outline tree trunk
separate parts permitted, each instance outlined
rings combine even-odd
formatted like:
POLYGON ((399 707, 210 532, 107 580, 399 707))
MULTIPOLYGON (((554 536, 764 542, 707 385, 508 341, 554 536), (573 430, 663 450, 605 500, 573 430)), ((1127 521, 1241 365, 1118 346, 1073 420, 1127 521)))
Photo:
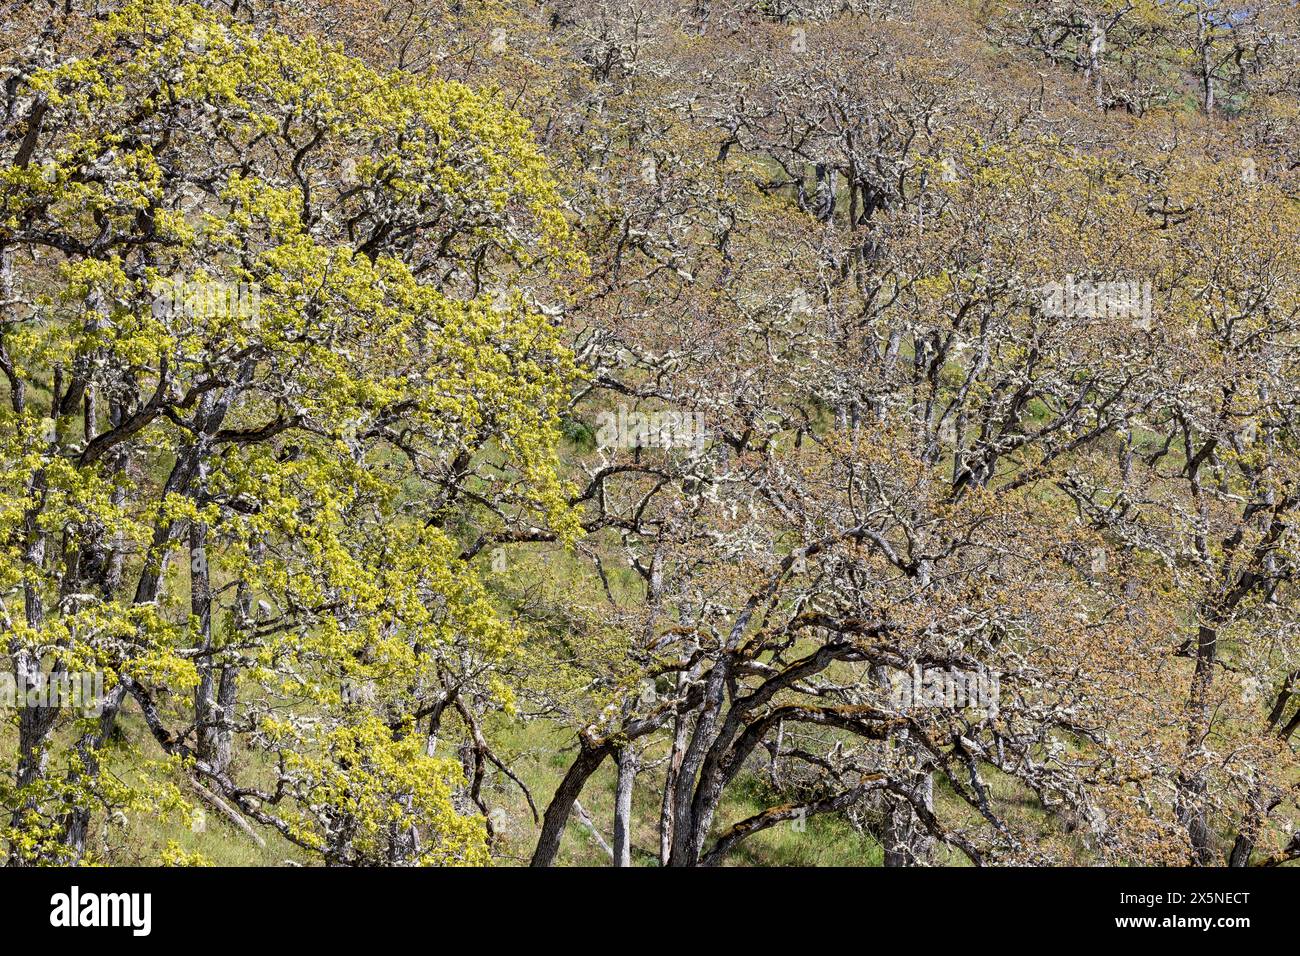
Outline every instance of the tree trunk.
POLYGON ((195 637, 200 654, 197 660, 199 679, 194 699, 197 752, 200 758, 209 763, 216 746, 214 716, 217 709, 216 695, 217 675, 213 664, 212 599, 206 551, 207 529, 202 522, 191 523, 189 534, 190 568, 190 615, 196 622, 197 631, 195 637))
POLYGON ((1207 12, 1200 8, 1197 12, 1197 40, 1201 63, 1201 72, 1203 107, 1206 115, 1212 117, 1215 109, 1215 98, 1212 59, 1213 40, 1206 20, 1207 12))
POLYGON ((1096 105, 1101 109, 1105 104, 1103 74, 1103 67, 1106 44, 1106 33, 1099 18, 1091 23, 1088 52, 1089 62, 1087 76, 1093 87, 1096 105))
MULTIPOLYGON (((680 714, 675 717, 673 743, 664 787, 660 823, 660 866, 667 866, 670 862, 675 814, 675 801, 676 787, 686 746, 687 724, 686 718, 680 714)), ((678 684, 680 690, 683 682, 680 677, 678 684)))
MULTIPOLYGON (((887 867, 905 867, 921 865, 928 862, 931 850, 931 840, 918 818, 917 813, 910 802, 904 799, 891 799, 888 804, 883 837, 884 849, 883 865, 887 867)), ((933 811, 933 773, 924 773, 917 776, 912 795, 926 810, 933 811)))
POLYGON ((592 746, 585 742, 580 743, 580 752, 561 782, 543 817, 542 828, 530 865, 534 867, 545 867, 553 865, 558 852, 565 827, 573 807, 587 780, 610 753, 611 747, 607 744, 592 746))
MULTIPOLYGON (((1208 730, 1210 717, 1209 696, 1213 681, 1213 670, 1217 655, 1217 629, 1207 624, 1202 624, 1198 631, 1197 655, 1190 696, 1188 702, 1188 732, 1185 759, 1189 763, 1196 760, 1208 730)), ((1207 789, 1204 771, 1198 768, 1190 771, 1185 767, 1179 779, 1177 801, 1179 819, 1187 829, 1188 837, 1196 863, 1209 866, 1213 861, 1211 834, 1205 802, 1207 789)))
POLYGON ((638 769, 637 755, 631 745, 626 745, 617 752, 618 775, 616 789, 613 838, 614 866, 619 867, 627 867, 631 865, 631 836, 630 832, 633 790, 638 769))

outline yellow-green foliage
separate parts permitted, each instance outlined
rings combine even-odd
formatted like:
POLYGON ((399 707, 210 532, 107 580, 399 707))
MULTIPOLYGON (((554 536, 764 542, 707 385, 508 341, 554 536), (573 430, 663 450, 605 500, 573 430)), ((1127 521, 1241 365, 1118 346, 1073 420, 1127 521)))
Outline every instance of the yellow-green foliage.
MULTIPOLYGON (((582 263, 571 244, 559 194, 524 120, 493 97, 460 84, 378 72, 326 45, 253 30, 186 3, 132 0, 98 25, 98 53, 65 61, 30 78, 49 106, 42 148, 30 164, 0 170, 0 239, 22 251, 47 244, 59 253, 24 266, 33 294, 31 320, 4 326, 2 345, 20 391, 0 408, 0 588, 5 595, 1 652, 30 654, 48 667, 107 671, 108 681, 186 698, 199 681, 195 649, 204 639, 191 612, 186 563, 203 561, 218 589, 215 644, 223 662, 260 686, 253 739, 280 763, 281 784, 308 809, 285 811, 295 839, 338 860, 380 861, 397 830, 418 829, 419 862, 483 862, 482 822, 459 816, 450 803, 460 766, 424 756, 407 714, 437 675, 441 654, 482 662, 486 692, 509 699, 490 669, 516 652, 520 636, 498 618, 453 535, 412 503, 433 498, 443 468, 458 457, 490 456, 512 510, 568 540, 578 531, 557 466, 558 413, 580 371, 527 286, 553 291, 582 263), (157 307, 176 279, 183 284, 240 283, 258 290, 254 309, 157 307), (126 560, 121 582, 102 593, 75 561, 108 545, 126 560), (144 419, 133 433, 96 445, 112 429, 107 402, 144 419), (47 397, 71 381, 102 402, 93 411, 47 397), (175 560, 189 525, 205 529, 204 553, 175 560), (154 570, 163 576, 158 596, 136 594, 136 579, 154 570), (344 682, 376 688, 369 704, 342 698, 344 682), (23 614, 24 592, 44 614, 23 614)), ((42 780, 3 799, 32 809, 8 835, 11 852, 33 859, 61 859, 62 806, 124 806, 149 794, 110 794, 93 766, 52 760, 42 780)), ((45 751, 91 746, 87 724, 41 740, 45 751)), ((191 746, 179 734, 167 746, 188 759, 191 746)))

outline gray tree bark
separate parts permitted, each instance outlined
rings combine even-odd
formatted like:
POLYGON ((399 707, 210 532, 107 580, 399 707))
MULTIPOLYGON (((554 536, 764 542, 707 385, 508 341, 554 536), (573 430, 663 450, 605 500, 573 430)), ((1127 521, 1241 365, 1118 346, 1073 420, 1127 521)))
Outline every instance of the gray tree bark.
POLYGON ((614 863, 615 867, 627 867, 631 865, 631 821, 632 799, 636 776, 639 769, 637 755, 631 744, 621 747, 616 756, 618 771, 616 788, 613 839, 613 849, 614 863))

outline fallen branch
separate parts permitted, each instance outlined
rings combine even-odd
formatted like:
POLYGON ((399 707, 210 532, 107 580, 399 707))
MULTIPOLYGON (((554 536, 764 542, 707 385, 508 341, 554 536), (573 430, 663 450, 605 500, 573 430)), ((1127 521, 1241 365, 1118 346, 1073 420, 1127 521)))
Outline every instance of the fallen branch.
POLYGON ((602 850, 613 860, 614 856, 613 849, 603 837, 588 814, 579 801, 575 799, 573 805, 572 814, 578 822, 588 830, 602 850))
POLYGON ((245 818, 226 802, 214 794, 196 780, 189 778, 190 784, 204 802, 220 812, 238 828, 257 844, 259 848, 266 849, 265 840, 252 827, 245 818))

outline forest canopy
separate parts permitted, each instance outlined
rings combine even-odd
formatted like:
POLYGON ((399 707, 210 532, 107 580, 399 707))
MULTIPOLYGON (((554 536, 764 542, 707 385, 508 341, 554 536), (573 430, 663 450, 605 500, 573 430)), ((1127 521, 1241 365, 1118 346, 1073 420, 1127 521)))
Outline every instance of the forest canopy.
POLYGON ((1300 18, 1296 0, 586 0, 557 6, 525 0, 36 0, 5 5, 0 52, 0 858, 14 866, 80 863, 205 865, 1127 865, 1276 866, 1300 858, 1300 18))

